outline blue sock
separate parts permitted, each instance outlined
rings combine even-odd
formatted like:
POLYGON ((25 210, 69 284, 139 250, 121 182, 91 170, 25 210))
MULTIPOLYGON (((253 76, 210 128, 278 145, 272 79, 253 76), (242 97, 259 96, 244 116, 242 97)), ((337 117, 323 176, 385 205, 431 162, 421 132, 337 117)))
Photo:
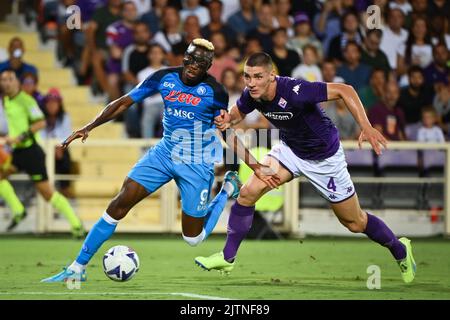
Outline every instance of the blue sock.
POLYGON ((205 235, 204 240, 208 237, 215 227, 222 212, 226 204, 228 197, 228 195, 226 191, 222 189, 210 203, 208 206, 208 210, 205 218, 204 225, 205 235))
POLYGON ((77 258, 76 257, 76 262, 82 265, 87 265, 90 260, 104 242, 109 239, 114 232, 116 228, 118 221, 111 217, 105 212, 103 215, 93 227, 90 231, 85 240, 77 258))

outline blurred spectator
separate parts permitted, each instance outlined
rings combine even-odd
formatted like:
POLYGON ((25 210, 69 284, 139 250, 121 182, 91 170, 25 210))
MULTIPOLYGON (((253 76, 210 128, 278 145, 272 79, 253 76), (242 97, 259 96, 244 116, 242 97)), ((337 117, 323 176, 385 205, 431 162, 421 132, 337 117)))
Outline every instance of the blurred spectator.
POLYGON ((254 7, 253 0, 240 0, 240 10, 231 15, 227 21, 227 25, 234 30, 235 33, 239 35, 242 39, 246 36, 249 31, 255 29, 258 25, 258 18, 255 12, 254 7))
POLYGON ((424 70, 425 80, 427 84, 435 86, 438 83, 448 84, 448 77, 450 73, 450 68, 447 63, 450 57, 449 52, 445 44, 446 43, 440 43, 433 47, 433 62, 424 70))
POLYGON ((427 23, 426 18, 418 17, 412 21, 411 31, 405 44, 399 48, 398 63, 397 74, 400 75, 405 74, 409 66, 417 65, 423 68, 427 67, 431 63, 433 58, 432 49, 431 38, 427 30, 427 23))
MULTIPOLYGON (((156 94, 143 100, 143 110, 140 128, 141 128, 143 138, 152 138, 157 136, 156 127, 160 122, 164 108, 164 104, 160 94, 156 94)), ((137 74, 139 83, 143 81, 156 71, 166 67, 166 54, 163 47, 157 44, 152 44, 148 52, 148 66, 137 74)))
POLYGON ((345 83, 345 81, 342 77, 336 76, 336 65, 332 59, 327 59, 322 62, 321 68, 322 78, 324 82, 326 82, 345 83))
POLYGON ((437 86, 436 94, 433 101, 433 105, 435 109, 440 117, 443 124, 443 129, 448 133, 449 131, 446 124, 450 123, 450 84, 445 85, 441 85, 437 86))
POLYGON ((5 70, 9 69, 14 70, 18 79, 21 79, 24 74, 29 72, 34 74, 38 77, 38 71, 36 67, 23 61, 23 57, 25 52, 24 44, 21 38, 17 37, 13 37, 9 42, 8 51, 9 55, 9 59, 0 63, 0 73, 5 70))
POLYGON ((141 16, 140 21, 146 23, 150 31, 153 35, 160 31, 160 26, 162 19, 164 9, 168 4, 168 0, 154 0, 152 9, 141 16))
POLYGON ((450 2, 447 0, 430 0, 428 3, 427 11, 428 15, 434 18, 438 16, 443 16, 449 18, 450 18, 450 2))
POLYGON ((409 85, 401 90, 399 104, 403 111, 405 115, 406 124, 411 124, 419 122, 421 118, 421 112, 422 108, 426 106, 431 104, 433 100, 433 93, 430 87, 425 83, 422 69, 417 66, 412 66, 408 72, 408 77, 409 85))
POLYGON ((180 13, 180 17, 182 22, 184 22, 188 16, 192 16, 193 15, 198 17, 201 28, 202 27, 206 26, 210 21, 209 13, 207 9, 201 5, 200 4, 200 0, 185 0, 181 3, 183 3, 183 8, 180 13))
POLYGON ((380 48, 386 55, 392 69, 397 69, 397 59, 398 53, 401 47, 405 44, 408 37, 408 31, 402 28, 404 21, 404 16, 403 12, 399 9, 391 9, 388 13, 388 25, 384 28, 381 41, 380 48))
POLYGON ((282 28, 277 28, 272 33, 273 49, 269 53, 274 63, 278 69, 278 74, 281 76, 290 76, 293 70, 300 62, 300 58, 297 52, 293 50, 287 48, 287 43, 288 39, 286 29, 282 28))
MULTIPOLYGON (((56 139, 62 141, 68 137, 72 133, 71 120, 69 115, 65 111, 63 105, 63 100, 59 90, 51 87, 45 97, 45 103, 44 112, 46 120, 46 127, 40 131, 42 139, 56 139)), ((71 174, 71 157, 68 149, 56 147, 55 150, 55 172, 58 174, 71 174)), ((58 190, 65 196, 69 198, 74 197, 70 189, 70 181, 62 180, 57 182, 58 190)))
POLYGON ((220 78, 220 82, 225 88, 228 93, 229 97, 229 103, 228 107, 230 107, 234 105, 240 96, 242 92, 239 87, 239 78, 237 73, 234 68, 226 68, 222 73, 222 77, 220 78))
POLYGON ((306 13, 309 18, 313 18, 314 16, 320 12, 322 5, 319 1, 315 0, 304 0, 300 1, 291 1, 291 12, 297 13, 298 12, 302 12, 306 13))
POLYGON ((223 6, 222 21, 227 21, 231 15, 241 10, 240 4, 240 0, 227 0, 223 2, 223 6))
POLYGON ((346 106, 344 101, 342 99, 334 101, 329 101, 321 104, 325 111, 327 115, 338 129, 340 138, 343 140, 353 140, 358 138, 360 131, 359 125, 358 125, 353 116, 346 106))
POLYGON ((438 15, 436 16, 432 16, 432 17, 429 21, 429 31, 431 39, 432 44, 435 45, 439 43, 446 43, 448 47, 449 45, 450 47, 450 36, 448 32, 448 26, 450 19, 442 15, 438 15))
POLYGON ((197 38, 201 38, 201 30, 198 16, 192 15, 186 18, 183 25, 183 29, 182 38, 181 42, 177 43, 172 46, 172 52, 168 56, 169 65, 174 66, 178 66, 182 64, 183 57, 185 52, 192 41, 197 38))
POLYGON ((370 110, 375 104, 381 102, 383 95, 383 91, 385 87, 386 83, 386 74, 384 70, 378 68, 374 68, 371 73, 369 85, 361 89, 359 93, 359 96, 366 111, 370 110))
POLYGON ((123 91, 128 92, 139 83, 137 77, 137 73, 143 69, 148 65, 148 59, 147 57, 151 35, 147 25, 143 22, 136 22, 134 28, 133 33, 134 43, 126 47, 123 53, 122 59, 122 63, 123 91))
POLYGON ((271 34, 273 29, 273 20, 274 22, 273 10, 270 4, 263 4, 259 9, 258 14, 258 18, 259 22, 258 26, 254 29, 249 31, 247 35, 251 37, 255 37, 259 39, 261 43, 262 47, 265 52, 270 52, 273 46, 272 36, 271 34))
POLYGON ((168 6, 164 9, 162 19, 163 28, 159 32, 154 35, 153 41, 161 45, 167 53, 171 53, 173 46, 183 41, 182 35, 179 31, 180 23, 180 19, 178 11, 175 7, 168 6))
POLYGON ((275 15, 274 13, 275 22, 274 27, 277 28, 282 28, 286 29, 289 38, 293 36, 294 34, 293 28, 294 20, 292 16, 290 15, 291 7, 291 1, 289 0, 276 0, 274 1, 274 5, 275 15))
POLYGON ((421 120, 422 120, 420 128, 418 130, 417 137, 417 141, 422 142, 436 142, 438 143, 445 142, 445 138, 442 129, 437 125, 438 119, 437 112, 431 105, 422 109, 421 120))
POLYGON ((406 17, 412 10, 412 7, 408 0, 394 0, 389 2, 389 8, 392 9, 400 9, 406 17))
POLYGON ((318 81, 322 81, 322 74, 320 69, 317 64, 318 62, 318 56, 316 47, 310 45, 306 45, 303 49, 303 63, 297 66, 292 72, 292 77, 306 80, 312 82, 318 81))
POLYGON ((412 21, 416 19, 418 17, 424 17, 427 15, 428 7, 428 1, 430 0, 411 0, 412 9, 413 9, 406 17, 405 23, 405 27, 411 30, 412 28, 412 21))
POLYGON ((302 57, 303 51, 304 46, 309 44, 315 46, 318 52, 319 60, 321 60, 323 56, 322 49, 322 44, 316 37, 312 30, 308 16, 304 13, 297 13, 294 18, 294 26, 295 34, 292 38, 288 40, 288 47, 292 49, 297 51, 302 57))
MULTIPOLYGON (((247 37, 245 43, 244 51, 241 59, 238 66, 238 73, 241 74, 243 73, 245 63, 249 56, 253 54, 254 53, 263 51, 263 49, 260 42, 258 38, 251 37, 247 37)), ((278 74, 278 69, 274 62, 273 64, 273 69, 275 74, 278 74)))
POLYGON ((75 61, 76 53, 74 38, 75 33, 80 32, 79 30, 75 29, 69 29, 66 22, 69 15, 67 12, 68 7, 75 5, 78 2, 75 0, 63 0, 59 2, 57 23, 58 25, 58 37, 57 35, 58 43, 57 41, 58 49, 58 56, 59 60, 62 60, 62 64, 66 67, 73 65, 75 61))
POLYGON ((223 3, 219 0, 212 0, 208 2, 208 7, 210 19, 210 23, 202 28, 201 31, 203 38, 207 39, 211 39, 212 33, 216 32, 220 32, 224 34, 226 38, 227 43, 230 45, 235 45, 237 40, 235 31, 230 27, 224 24, 221 19, 222 15, 223 3))
POLYGON ((396 141, 403 140, 407 140, 404 131, 405 125, 404 114, 401 108, 398 107, 399 92, 399 88, 396 82, 392 81, 387 83, 384 92, 383 101, 371 108, 369 112, 369 119, 375 129, 379 130, 388 140, 396 141))
POLYGON ((88 24, 85 34, 86 34, 86 45, 83 51, 80 69, 80 76, 86 76, 88 69, 91 64, 94 72, 95 77, 103 93, 109 93, 109 87, 104 66, 108 55, 108 48, 106 42, 106 30, 108 26, 120 19, 121 0, 108 0, 107 6, 97 9, 94 13, 91 20, 88 24))
POLYGON ((370 29, 366 34, 366 38, 364 39, 361 57, 361 62, 374 68, 378 68, 384 70, 387 74, 391 69, 386 54, 380 50, 380 46, 382 34, 381 30, 377 29, 370 29))
POLYGON ((344 55, 345 63, 340 66, 337 70, 337 74, 343 78, 347 84, 351 85, 357 91, 368 85, 371 71, 370 67, 360 62, 361 59, 360 48, 357 43, 351 40, 347 42, 344 51, 344 55))
POLYGON ((44 102, 45 96, 41 94, 38 90, 38 79, 35 73, 27 72, 25 73, 24 73, 21 79, 21 86, 22 90, 33 97, 36 101, 41 110, 44 110, 44 102))
POLYGON ((331 41, 329 46, 328 51, 327 57, 335 59, 341 62, 344 61, 343 52, 346 46, 349 41, 357 42, 358 46, 362 45, 362 38, 359 32, 359 26, 358 17, 355 12, 349 11, 344 14, 341 19, 342 33, 334 37, 331 41))
POLYGON ((106 77, 106 72, 104 67, 108 54, 108 47, 106 43, 106 28, 113 23, 120 19, 121 0, 108 0, 107 6, 98 8, 94 13, 86 28, 86 45, 81 56, 80 75, 82 77, 87 75, 88 69, 91 64, 96 79, 101 89, 104 93, 108 93, 108 81, 106 77))
POLYGON ((121 65, 124 49, 133 42, 134 24, 137 19, 137 12, 135 4, 130 1, 123 2, 122 11, 122 19, 108 26, 106 30, 107 36, 107 44, 109 48, 109 56, 106 67, 109 87, 109 100, 113 101, 121 96, 120 83, 120 78, 122 69, 121 65))
POLYGON ((246 37, 245 45, 243 51, 242 58, 239 64, 238 69, 239 72, 243 72, 245 62, 249 56, 253 54, 254 53, 259 52, 263 50, 261 44, 261 43, 258 38, 252 37, 246 37))
POLYGON ((215 50, 214 51, 214 57, 212 65, 208 72, 218 80, 222 78, 222 75, 225 69, 231 68, 232 69, 237 69, 237 64, 227 53, 228 45, 224 34, 220 32, 214 32, 211 36, 210 40, 214 46, 215 50))
POLYGON ((329 48, 330 42, 334 37, 340 34, 341 30, 341 16, 344 12, 344 8, 342 6, 341 0, 324 0, 323 5, 321 12, 314 17, 314 28, 316 34, 322 42, 323 46, 323 52, 329 52, 329 48))
POLYGON ((144 14, 152 10, 152 1, 150 0, 128 0, 131 1, 134 3, 137 10, 137 15, 139 19, 143 14, 144 14))

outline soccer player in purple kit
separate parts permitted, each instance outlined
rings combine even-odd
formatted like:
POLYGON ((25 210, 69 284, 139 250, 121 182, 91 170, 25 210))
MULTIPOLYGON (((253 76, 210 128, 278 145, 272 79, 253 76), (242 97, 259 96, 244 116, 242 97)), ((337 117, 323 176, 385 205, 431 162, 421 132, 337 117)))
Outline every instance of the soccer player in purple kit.
MULTIPOLYGON (((280 129, 280 143, 274 146, 262 163, 269 165, 279 177, 280 185, 302 175, 310 181, 323 197, 327 198, 338 220, 353 233, 364 233, 372 240, 389 249, 399 265, 404 282, 410 283, 415 278, 416 267, 409 238, 398 239, 385 223, 374 215, 362 210, 350 176, 347 169, 347 165, 337 129, 317 103, 329 100, 343 99, 360 127, 359 147, 364 140, 369 142, 378 156, 382 153, 382 147, 386 148, 387 142, 381 133, 372 127, 368 119, 363 106, 353 87, 338 83, 310 82, 294 78, 275 76, 272 65, 272 59, 268 54, 261 52, 249 56, 244 68, 244 79, 246 88, 234 106, 230 108, 229 113, 222 112, 222 116, 215 119, 216 127, 223 131, 239 122, 249 113, 256 109, 262 113, 275 127, 280 129)), ((272 188, 253 175, 241 189, 239 197, 232 207, 228 224, 227 239, 223 251, 207 257, 197 257, 194 262, 206 270, 217 270, 227 273, 233 269, 238 248, 250 229, 257 200, 272 188)))

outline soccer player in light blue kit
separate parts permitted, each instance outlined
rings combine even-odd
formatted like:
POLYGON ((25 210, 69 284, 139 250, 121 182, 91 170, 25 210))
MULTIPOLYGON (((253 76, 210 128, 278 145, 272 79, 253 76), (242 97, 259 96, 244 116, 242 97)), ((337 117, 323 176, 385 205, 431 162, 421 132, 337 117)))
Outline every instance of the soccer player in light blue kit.
MULTIPOLYGON (((174 179, 180 191, 182 204, 182 231, 184 240, 191 246, 197 245, 207 238, 214 228, 229 197, 238 198, 240 183, 236 172, 227 172, 222 189, 218 195, 208 204, 211 188, 214 178, 214 162, 221 159, 222 151, 220 141, 215 134, 214 118, 227 109, 228 103, 228 95, 223 86, 217 83, 207 72, 213 60, 214 48, 210 42, 204 39, 194 39, 186 51, 183 61, 183 67, 163 69, 154 73, 127 94, 109 104, 92 122, 75 132, 63 142, 63 147, 67 147, 73 140, 80 138, 84 141, 92 129, 116 117, 132 105, 158 92, 162 95, 165 105, 163 124, 164 132, 162 140, 145 154, 130 171, 119 193, 111 202, 102 216, 89 233, 76 260, 68 267, 55 276, 42 280, 42 282, 58 282, 74 279, 86 280, 86 265, 104 242, 111 237, 119 220, 125 217, 132 207, 166 183, 174 179)), ((273 187, 277 184, 276 177, 261 173, 266 166, 253 162, 253 168, 256 174, 273 187)))

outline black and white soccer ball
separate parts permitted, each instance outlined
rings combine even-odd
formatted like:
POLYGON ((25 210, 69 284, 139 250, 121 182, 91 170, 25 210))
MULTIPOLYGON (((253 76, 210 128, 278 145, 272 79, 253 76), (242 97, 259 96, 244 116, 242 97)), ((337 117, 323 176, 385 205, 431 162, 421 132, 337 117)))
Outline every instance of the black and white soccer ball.
POLYGON ((134 277, 137 272, 138 272, 140 264, 138 255, 133 249, 127 246, 119 245, 111 248, 107 251, 103 257, 103 268, 104 272, 111 280, 118 281, 127 281, 134 277))

